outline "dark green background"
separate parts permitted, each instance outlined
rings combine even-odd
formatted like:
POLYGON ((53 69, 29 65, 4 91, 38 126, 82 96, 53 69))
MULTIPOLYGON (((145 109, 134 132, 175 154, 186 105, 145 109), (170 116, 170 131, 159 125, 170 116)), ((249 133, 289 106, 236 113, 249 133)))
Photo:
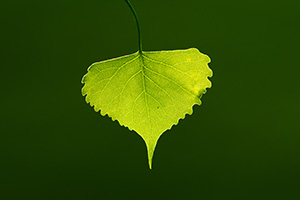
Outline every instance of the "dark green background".
POLYGON ((106 1, 100 0, 2 0, 0 4, 1 74, 0 199, 6 200, 87 199, 199 199, 211 200, 228 199, 233 200, 300 199, 300 130, 299 126, 300 74, 300 6, 297 0, 276 1, 266 0, 241 1, 237 0, 218 1, 186 0, 182 1, 166 0, 132 0, 140 18, 142 29, 144 50, 182 49, 194 47, 212 58, 210 66, 214 72, 213 86, 203 98, 203 104, 194 108, 194 114, 163 134, 156 149, 152 171, 148 170, 145 144, 141 138, 136 134, 94 111, 84 100, 80 92, 82 85, 80 81, 88 66, 94 62, 124 55, 137 51, 137 37, 135 24, 129 9, 123 0, 106 1))

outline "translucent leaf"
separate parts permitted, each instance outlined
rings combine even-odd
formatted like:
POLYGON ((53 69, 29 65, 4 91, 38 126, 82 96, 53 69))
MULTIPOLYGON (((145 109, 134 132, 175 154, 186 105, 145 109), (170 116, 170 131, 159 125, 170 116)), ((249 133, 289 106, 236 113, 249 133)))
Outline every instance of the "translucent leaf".
POLYGON ((163 51, 145 52, 141 53, 137 52, 133 54, 92 64, 89 68, 87 73, 83 78, 82 82, 84 86, 81 93, 86 97, 86 101, 93 107, 96 112, 100 111, 103 116, 107 115, 121 124, 136 132, 142 137, 147 145, 149 166, 151 169, 153 153, 157 142, 161 134, 175 125, 188 114, 192 114, 192 107, 196 104, 201 105, 200 97, 206 92, 206 88, 211 88, 211 83, 207 78, 212 76, 212 72, 207 65, 210 61, 209 57, 201 53, 195 48, 185 50, 163 51))

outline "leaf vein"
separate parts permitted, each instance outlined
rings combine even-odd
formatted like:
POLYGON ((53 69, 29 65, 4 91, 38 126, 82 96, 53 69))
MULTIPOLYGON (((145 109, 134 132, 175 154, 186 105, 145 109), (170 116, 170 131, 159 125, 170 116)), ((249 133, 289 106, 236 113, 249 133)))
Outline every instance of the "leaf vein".
POLYGON ((147 71, 148 69, 148 71, 157 75, 169 81, 170 82, 171 82, 175 84, 191 95, 193 96, 197 96, 191 92, 179 84, 178 82, 174 81, 171 79, 157 72, 152 70, 145 66, 144 66, 147 71))
MULTIPOLYGON (((155 60, 144 55, 142 56, 152 62, 164 65, 168 67, 172 68, 177 71, 183 74, 184 74, 192 79, 196 81, 195 79, 185 72, 179 69, 172 65, 168 64, 164 62, 155 60)), ((182 63, 178 63, 180 64, 184 63, 183 61, 182 63)))
MULTIPOLYGON (((96 92, 95 92, 93 96, 94 96, 99 93, 101 93, 105 90, 107 86, 113 78, 119 71, 121 69, 132 62, 136 60, 139 56, 137 56, 132 59, 128 61, 118 68, 118 70, 116 70, 116 72, 109 78, 107 78, 108 81, 102 89, 96 92)), ((97 85, 102 79, 100 79, 100 80, 93 84, 91 88, 91 89, 97 85)), ((101 97, 100 95, 98 99, 97 97, 97 100, 101 98, 101 97)), ((99 72, 95 74, 97 74, 98 77, 99 72)))

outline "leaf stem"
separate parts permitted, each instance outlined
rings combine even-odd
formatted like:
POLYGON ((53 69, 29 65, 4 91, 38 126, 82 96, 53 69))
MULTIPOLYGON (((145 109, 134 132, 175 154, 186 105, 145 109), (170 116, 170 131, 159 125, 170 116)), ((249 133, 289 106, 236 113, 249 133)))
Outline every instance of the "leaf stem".
POLYGON ((129 7, 133 14, 136 22, 138 34, 138 41, 139 53, 142 54, 142 42, 141 31, 138 17, 136 12, 134 8, 129 0, 125 0, 125 1, 129 7))

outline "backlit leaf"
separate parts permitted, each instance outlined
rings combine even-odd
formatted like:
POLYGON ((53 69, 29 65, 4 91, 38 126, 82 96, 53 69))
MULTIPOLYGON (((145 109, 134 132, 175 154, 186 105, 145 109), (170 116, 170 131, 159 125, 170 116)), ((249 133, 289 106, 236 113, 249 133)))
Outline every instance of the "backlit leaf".
POLYGON ((83 77, 82 82, 84 86, 81 93, 86 97, 86 101, 93 107, 96 112, 100 111, 103 116, 107 115, 121 124, 136 132, 142 137, 147 145, 149 166, 151 169, 153 153, 157 142, 161 134, 175 125, 188 114, 192 114, 192 108, 194 104, 201 105, 200 97, 206 92, 206 88, 211 88, 211 83, 207 78, 212 76, 212 72, 207 65, 210 61, 209 57, 201 53, 195 48, 184 50, 144 52, 140 53, 138 52, 125 56, 92 64, 89 68, 87 74, 83 77))

